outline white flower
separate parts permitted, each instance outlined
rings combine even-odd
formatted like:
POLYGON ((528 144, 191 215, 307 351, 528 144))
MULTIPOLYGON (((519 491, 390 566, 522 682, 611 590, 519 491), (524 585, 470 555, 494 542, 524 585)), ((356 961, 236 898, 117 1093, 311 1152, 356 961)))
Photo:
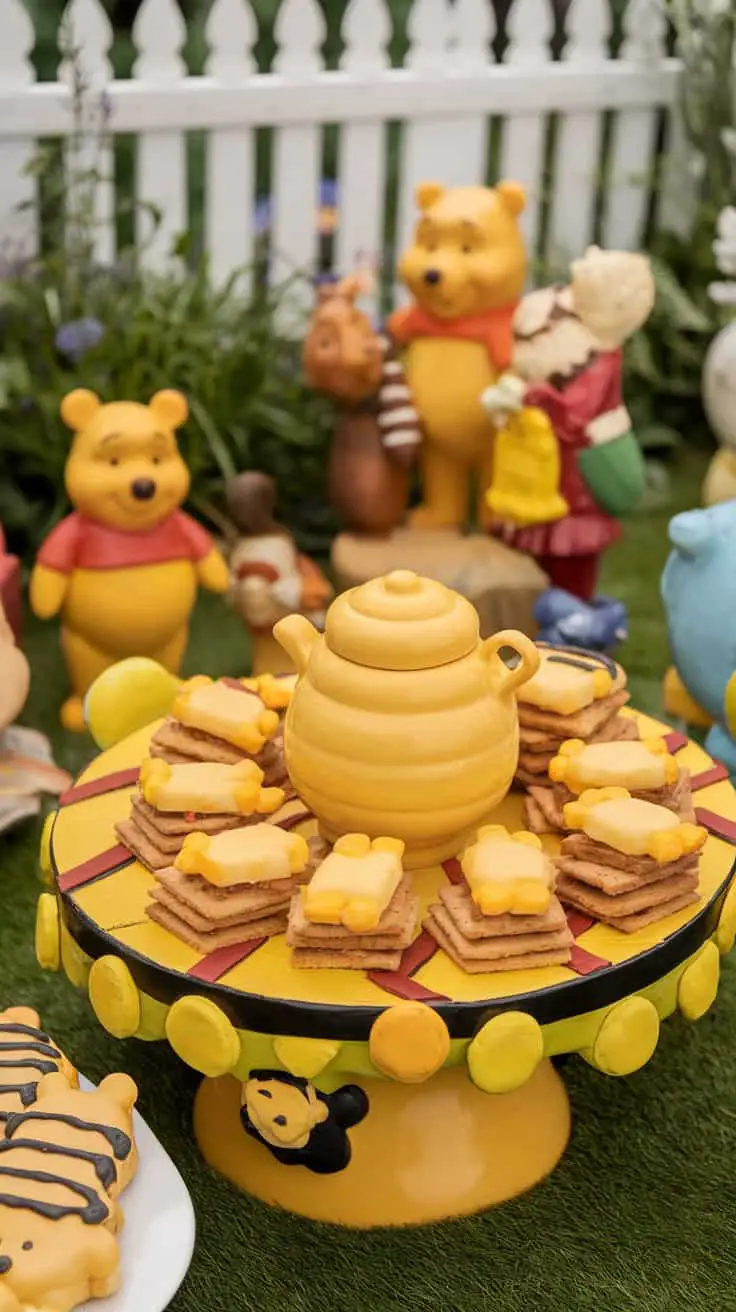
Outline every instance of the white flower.
POLYGON ((716 264, 720 272, 727 276, 736 276, 736 207, 728 206, 720 212, 717 224, 717 235, 713 243, 713 251, 716 264))
POLYGON ((715 304, 723 306, 736 305, 736 282, 714 282, 709 285, 707 290, 710 298, 715 304))

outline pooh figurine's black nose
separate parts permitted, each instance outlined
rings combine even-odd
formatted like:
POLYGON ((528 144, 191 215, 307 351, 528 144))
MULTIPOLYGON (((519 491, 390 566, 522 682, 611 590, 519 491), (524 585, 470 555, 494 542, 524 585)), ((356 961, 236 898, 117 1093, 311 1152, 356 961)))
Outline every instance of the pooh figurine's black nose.
POLYGON ((439 284, 442 276, 439 270, 433 268, 427 270, 424 274, 424 279, 425 283, 431 286, 439 284))
POLYGON ((12 1258, 3 1255, 0 1259, 0 1275, 5 1274, 12 1269, 12 1258))
POLYGON ((156 485, 154 481, 150 479, 136 479, 131 486, 131 491, 134 498, 143 501, 151 500, 154 496, 156 491, 156 485))

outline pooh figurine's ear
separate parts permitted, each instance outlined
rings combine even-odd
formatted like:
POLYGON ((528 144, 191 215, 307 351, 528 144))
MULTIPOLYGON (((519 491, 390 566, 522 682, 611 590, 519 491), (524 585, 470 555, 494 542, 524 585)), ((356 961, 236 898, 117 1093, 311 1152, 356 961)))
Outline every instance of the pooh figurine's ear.
POLYGON ((527 198, 526 190, 521 184, 511 181, 500 181, 495 189, 509 213, 516 216, 524 210, 527 198))
POLYGON ((417 206, 421 211, 425 212, 440 199, 445 194, 446 190, 445 185, 435 182, 425 182, 417 185, 415 192, 415 198, 417 206))
POLYGON ((149 404, 149 408, 156 418, 170 429, 175 430, 181 427, 187 420, 189 413, 188 403, 183 394, 173 389, 165 389, 155 394, 149 404))
POLYGON ((78 432, 84 429, 101 407, 101 401, 95 393, 87 389, 76 389, 70 393, 62 400, 60 408, 60 415, 66 426, 74 432, 78 432))
POLYGON ((119 1073, 115 1073, 104 1078, 99 1086, 99 1091, 107 1096, 126 1112, 130 1112, 135 1105, 138 1095, 137 1086, 129 1076, 119 1073))

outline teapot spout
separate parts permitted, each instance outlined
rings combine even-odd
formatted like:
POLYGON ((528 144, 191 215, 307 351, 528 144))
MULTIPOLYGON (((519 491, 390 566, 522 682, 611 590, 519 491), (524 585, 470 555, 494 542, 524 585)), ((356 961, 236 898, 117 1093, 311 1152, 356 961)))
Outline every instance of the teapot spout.
POLYGON ((292 660, 300 677, 305 673, 312 648, 320 636, 317 630, 305 616, 300 614, 292 614, 277 622, 273 630, 273 635, 292 660))

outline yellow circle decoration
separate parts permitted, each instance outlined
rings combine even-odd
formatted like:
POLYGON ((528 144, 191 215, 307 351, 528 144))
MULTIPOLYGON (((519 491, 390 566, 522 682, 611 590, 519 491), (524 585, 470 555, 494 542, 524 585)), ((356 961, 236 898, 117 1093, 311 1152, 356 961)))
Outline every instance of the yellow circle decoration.
POLYGON ((74 987, 86 990, 91 963, 90 959, 84 954, 70 934, 65 925, 61 921, 60 928, 61 954, 61 963, 68 979, 74 987))
POLYGON ((436 1073, 444 1064, 450 1052, 450 1037, 445 1023, 437 1013, 423 1003, 410 1001, 396 1004, 382 1013, 374 1023, 369 1037, 369 1049, 372 1062, 384 1074, 403 1083, 420 1083, 436 1073))
POLYGON ((179 998, 169 1011, 166 1021, 166 1035, 172 1048, 183 1061, 207 1077, 217 1077, 230 1072, 238 1063, 241 1050, 239 1036, 229 1020, 215 1003, 198 995, 179 998))
POLYGON ((56 897, 50 893, 42 893, 38 899, 35 930, 35 950, 38 963, 43 969, 58 973, 61 963, 60 919, 56 897))
POLYGON ((685 1018, 692 1021, 700 1019, 709 1009, 715 1000, 718 988, 720 969, 720 955, 715 942, 709 941, 703 947, 694 960, 689 963, 681 976, 678 987, 678 1007, 685 1018))
POLYGON ((715 942, 721 954, 726 955, 733 948, 736 935, 736 881, 731 887, 724 901, 715 935, 715 942))
POLYGON ((470 1077, 477 1087, 488 1093, 504 1093, 519 1088, 532 1076, 542 1057, 544 1044, 541 1028, 535 1019, 524 1012, 510 1011, 491 1018, 475 1036, 468 1049, 467 1058, 470 1077))
POLYGON ((633 996, 620 1001, 608 1012, 599 1030, 591 1052, 587 1057, 598 1070, 612 1076, 628 1076, 643 1067, 653 1054, 658 1041, 660 1022, 656 1008, 652 1002, 642 996, 633 996))
POLYGON ((44 884, 50 888, 53 884, 53 871, 51 859, 51 834, 56 814, 55 810, 46 816, 42 829, 39 847, 39 863, 41 879, 44 884))
POLYGON ((137 987, 126 964, 119 958, 109 955, 95 961, 91 968, 88 983, 89 997, 97 1019, 106 1031, 118 1040, 133 1037, 139 1029, 141 1016, 140 998, 137 987))

